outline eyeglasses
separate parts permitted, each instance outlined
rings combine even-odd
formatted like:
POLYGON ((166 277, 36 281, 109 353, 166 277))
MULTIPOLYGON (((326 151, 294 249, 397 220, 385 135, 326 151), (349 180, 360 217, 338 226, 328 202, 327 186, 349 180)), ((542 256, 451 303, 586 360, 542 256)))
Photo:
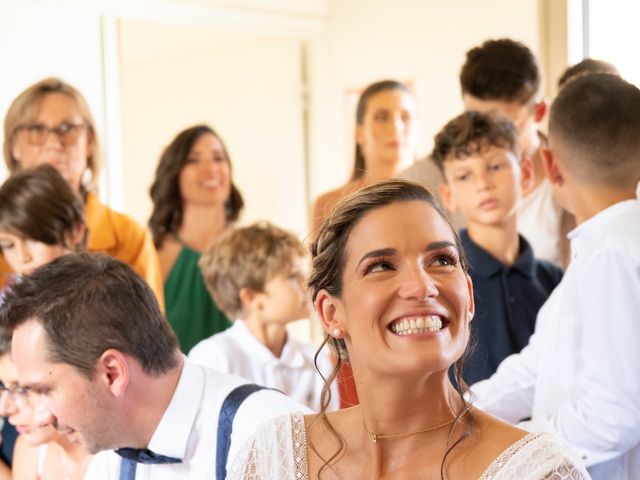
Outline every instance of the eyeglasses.
POLYGON ((50 133, 54 133, 57 137, 59 141, 63 146, 67 146, 75 144, 88 125, 83 124, 76 124, 64 122, 55 127, 48 127, 42 124, 23 125, 17 128, 16 132, 25 132, 27 142, 33 145, 41 146, 46 143, 50 133))
POLYGON ((3 397, 8 396, 14 403, 24 405, 30 405, 29 391, 26 389, 20 386, 12 388, 7 387, 0 381, 0 399, 5 398, 3 397))

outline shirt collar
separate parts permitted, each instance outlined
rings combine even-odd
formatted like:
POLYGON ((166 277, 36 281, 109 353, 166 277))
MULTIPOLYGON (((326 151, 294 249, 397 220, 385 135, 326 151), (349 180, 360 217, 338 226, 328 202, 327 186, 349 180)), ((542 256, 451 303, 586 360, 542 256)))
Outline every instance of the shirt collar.
POLYGON ((299 368, 305 365, 305 359, 300 347, 296 342, 292 341, 288 333, 280 358, 276 357, 269 349, 256 338, 246 325, 243 320, 236 320, 231 328, 234 330, 234 334, 239 338, 247 350, 251 352, 251 356, 264 363, 280 363, 290 368, 299 368))
POLYGON ((189 438, 197 414, 199 410, 204 389, 204 371, 193 363, 183 356, 183 366, 177 386, 170 403, 158 425, 152 437, 148 448, 154 452, 165 456, 183 459, 185 456, 189 438))
POLYGON ((571 242, 571 248, 572 258, 575 258, 586 241, 593 236, 594 233, 607 231, 606 225, 617 217, 631 210, 639 208, 640 202, 638 199, 631 199, 616 203, 598 213, 578 226, 567 234, 571 242))
POLYGON ((505 269, 511 268, 519 271, 525 275, 533 277, 535 268, 535 260, 532 249, 529 243, 523 236, 519 235, 519 254, 514 264, 510 267, 506 266, 488 252, 475 243, 469 236, 467 228, 460 229, 460 239, 471 269, 475 273, 484 277, 490 277, 505 269))

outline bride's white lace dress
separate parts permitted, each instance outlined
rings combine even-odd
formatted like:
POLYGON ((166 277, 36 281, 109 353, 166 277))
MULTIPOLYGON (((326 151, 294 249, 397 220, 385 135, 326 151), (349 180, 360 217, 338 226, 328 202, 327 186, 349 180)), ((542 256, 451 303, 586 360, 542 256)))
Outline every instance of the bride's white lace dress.
MULTIPOLYGON (((226 480, 308 480, 306 436, 303 413, 295 413, 278 417, 261 425, 254 436, 237 456, 229 470, 226 480)), ((551 435, 530 433, 512 445, 496 458, 478 480, 587 480, 591 478, 584 468, 576 464, 557 441, 551 435)))

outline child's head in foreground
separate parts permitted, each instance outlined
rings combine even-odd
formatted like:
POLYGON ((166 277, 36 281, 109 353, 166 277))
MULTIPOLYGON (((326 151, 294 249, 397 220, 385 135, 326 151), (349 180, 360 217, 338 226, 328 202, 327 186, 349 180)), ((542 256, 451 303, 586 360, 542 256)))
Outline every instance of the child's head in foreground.
POLYGON ((221 237, 202 257, 199 263, 207 287, 217 305, 231 318, 249 320, 257 320, 264 323, 278 323, 283 325, 292 321, 308 317, 310 313, 310 304, 307 293, 305 271, 306 252, 298 238, 291 233, 267 222, 259 222, 249 226, 229 229, 221 237))
POLYGON ((56 169, 49 165, 43 165, 36 168, 14 172, 0 187, 0 251, 13 271, 19 274, 26 274, 60 256, 84 248, 86 234, 82 201, 72 190, 56 169))
POLYGON ((476 225, 499 225, 515 214, 520 191, 520 171, 518 159, 517 133, 514 125, 506 116, 467 111, 448 122, 435 137, 432 159, 444 175, 445 182, 440 188, 441 198, 450 212, 460 212, 471 229, 476 225))
POLYGON ((618 195, 622 192, 633 196, 640 176, 640 89, 618 76, 605 73, 594 73, 579 76, 563 86, 551 107, 549 127, 549 152, 545 152, 545 164, 548 175, 564 207, 573 212, 573 193, 585 188, 618 195))

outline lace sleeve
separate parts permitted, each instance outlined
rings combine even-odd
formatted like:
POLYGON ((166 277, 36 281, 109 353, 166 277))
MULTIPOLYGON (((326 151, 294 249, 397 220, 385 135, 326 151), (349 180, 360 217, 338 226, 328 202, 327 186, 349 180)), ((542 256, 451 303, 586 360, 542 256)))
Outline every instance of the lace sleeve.
POLYGON ((293 414, 280 416, 266 422, 259 427, 255 434, 240 450, 227 473, 227 480, 308 480, 307 468, 306 437, 303 413, 297 412, 293 414))
POLYGON ((574 460, 569 449, 549 434, 529 434, 508 448, 499 456, 493 462, 479 480, 591 480, 590 476, 581 464, 574 460))

